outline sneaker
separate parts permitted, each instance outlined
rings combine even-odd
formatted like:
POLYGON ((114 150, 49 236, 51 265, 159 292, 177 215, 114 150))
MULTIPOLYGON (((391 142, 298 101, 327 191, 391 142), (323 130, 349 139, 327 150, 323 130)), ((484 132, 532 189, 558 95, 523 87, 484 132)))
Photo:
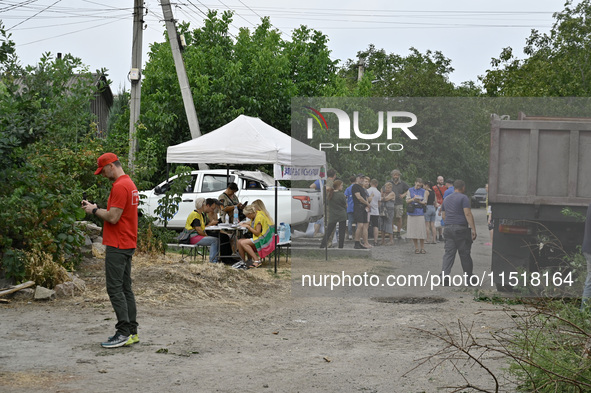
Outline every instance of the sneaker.
POLYGON ((236 262, 233 266, 232 264, 232 268, 242 270, 246 270, 247 268, 247 266, 245 262, 241 260, 242 261, 236 262))
MULTIPOLYGON (((140 342, 138 334, 137 333, 135 334, 130 335, 128 340, 125 344, 125 346, 131 345, 140 342)), ((108 341, 112 341, 113 340, 115 336, 110 336, 108 339, 108 341)))
POLYGON ((101 343, 102 348, 114 348, 121 347, 127 345, 129 345, 128 342, 131 338, 131 336, 125 336, 121 334, 117 333, 113 336, 109 337, 108 341, 106 342, 101 343))

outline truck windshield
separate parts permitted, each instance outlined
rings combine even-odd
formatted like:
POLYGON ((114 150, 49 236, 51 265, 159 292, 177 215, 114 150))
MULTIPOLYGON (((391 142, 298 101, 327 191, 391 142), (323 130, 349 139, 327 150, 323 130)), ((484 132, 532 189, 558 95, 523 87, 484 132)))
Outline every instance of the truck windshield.
MULTIPOLYGON (((201 192, 209 192, 222 191, 227 188, 228 181, 228 177, 225 175, 204 174, 203 178, 201 192)), ((230 181, 232 181, 233 176, 230 176, 230 181)))

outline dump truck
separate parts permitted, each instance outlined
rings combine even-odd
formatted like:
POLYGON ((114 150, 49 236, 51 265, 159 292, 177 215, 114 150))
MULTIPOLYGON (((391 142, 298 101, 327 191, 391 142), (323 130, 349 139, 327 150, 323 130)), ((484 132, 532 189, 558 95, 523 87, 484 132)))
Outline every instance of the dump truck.
POLYGON ((498 291, 511 290, 515 283, 528 284, 525 279, 521 282, 517 278, 525 277, 532 272, 548 271, 564 269, 565 256, 574 252, 582 244, 584 225, 576 214, 585 215, 587 207, 591 202, 591 118, 535 117, 520 113, 516 121, 496 115, 491 116, 491 141, 489 175, 489 202, 491 206, 494 223, 492 258, 492 270, 496 287, 498 291), (507 280, 511 276, 514 280, 507 280))

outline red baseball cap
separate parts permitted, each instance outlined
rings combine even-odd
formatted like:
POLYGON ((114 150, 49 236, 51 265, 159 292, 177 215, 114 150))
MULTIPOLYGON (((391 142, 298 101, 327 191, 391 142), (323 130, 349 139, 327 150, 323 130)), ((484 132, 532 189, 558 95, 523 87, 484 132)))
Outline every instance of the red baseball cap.
POLYGON ((99 175, 102 171, 104 167, 105 166, 112 163, 116 161, 118 161, 118 157, 113 153, 105 153, 99 157, 97 161, 97 163, 98 169, 95 171, 94 175, 99 175))

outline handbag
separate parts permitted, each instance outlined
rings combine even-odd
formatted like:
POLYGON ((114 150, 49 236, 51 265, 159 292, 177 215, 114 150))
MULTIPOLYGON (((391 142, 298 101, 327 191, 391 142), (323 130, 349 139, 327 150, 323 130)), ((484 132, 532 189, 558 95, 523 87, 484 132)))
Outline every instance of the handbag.
POLYGON ((422 203, 417 202, 412 202, 407 205, 406 204, 406 209, 407 213, 413 213, 415 212, 420 213, 416 210, 423 210, 423 213, 425 210, 422 203))
POLYGON ((195 232, 193 230, 189 231, 185 228, 184 228, 182 232, 178 235, 176 239, 179 244, 189 244, 190 242, 191 234, 195 232))

